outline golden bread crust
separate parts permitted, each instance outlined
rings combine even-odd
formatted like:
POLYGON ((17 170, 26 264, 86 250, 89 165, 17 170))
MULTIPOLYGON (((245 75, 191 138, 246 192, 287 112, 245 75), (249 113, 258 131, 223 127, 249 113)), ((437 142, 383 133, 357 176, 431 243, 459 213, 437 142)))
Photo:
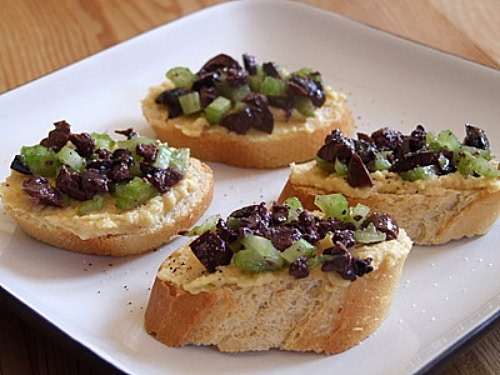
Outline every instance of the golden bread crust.
MULTIPOLYGON (((176 282, 157 277, 152 290, 145 316, 146 331, 168 346, 199 345, 216 345, 220 351, 233 352, 278 348, 283 350, 324 352, 330 354, 341 352, 355 345, 375 331, 384 319, 398 285, 400 277, 411 243, 403 232, 397 240, 388 241, 387 245, 398 255, 394 258, 386 256, 377 269, 347 285, 333 285, 328 283, 324 273, 318 269, 305 278, 297 279, 279 271, 267 284, 242 287, 229 283, 206 292, 191 294, 176 282)), ((180 260, 179 253, 191 251, 186 245, 170 255, 180 260)), ((193 255, 191 262, 186 262, 186 267, 190 267, 189 263, 197 262, 193 255)))

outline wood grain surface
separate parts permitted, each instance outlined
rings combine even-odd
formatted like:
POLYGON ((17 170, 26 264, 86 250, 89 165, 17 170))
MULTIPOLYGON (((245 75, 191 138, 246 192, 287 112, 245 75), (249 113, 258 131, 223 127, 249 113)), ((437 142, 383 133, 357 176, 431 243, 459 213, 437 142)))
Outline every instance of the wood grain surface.
MULTIPOLYGON (((190 13, 224 1, 219 0, 46 0, 0 0, 0 94, 141 33, 190 13)), ((303 1, 375 27, 494 68, 500 69, 500 0, 403 0, 305 0, 303 1)), ((81 356, 70 353, 53 340, 19 318, 18 314, 8 310, 0 299, 0 375, 21 374, 96 374, 102 371, 89 366, 81 356)), ((464 352, 447 363, 436 373, 450 375, 500 374, 500 330, 498 326, 464 352)))

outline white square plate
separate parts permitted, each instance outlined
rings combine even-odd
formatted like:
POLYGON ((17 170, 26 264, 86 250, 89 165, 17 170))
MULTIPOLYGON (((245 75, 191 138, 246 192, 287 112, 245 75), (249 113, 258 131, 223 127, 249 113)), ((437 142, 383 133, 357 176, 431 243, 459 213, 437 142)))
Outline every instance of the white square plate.
MULTIPOLYGON (((67 119, 76 131, 109 131, 131 127, 152 136, 141 113, 140 102, 149 86, 160 82, 169 67, 186 65, 196 70, 209 58, 221 52, 237 57, 246 52, 255 55, 259 61, 276 61, 296 70, 304 66, 318 69, 333 87, 346 93, 358 127, 362 132, 389 125, 409 132, 418 122, 433 130, 450 128, 462 135, 465 121, 486 129, 497 154, 500 146, 500 133, 497 129, 500 116, 500 72, 434 50, 373 29, 324 11, 296 3, 274 1, 230 2, 205 10, 151 31, 5 94, 0 97, 2 136, 0 180, 9 174, 9 162, 22 145, 36 144, 47 133, 54 121, 67 119)), ((350 372, 386 374, 410 373, 419 370, 474 329, 495 315, 499 308, 500 224, 496 224, 487 235, 469 240, 455 241, 445 246, 415 247, 408 259, 399 290, 386 320, 376 333, 361 344, 339 355, 331 356, 273 351, 261 353, 223 354, 211 348, 168 348, 147 335, 143 328, 143 315, 156 269, 167 255, 187 240, 178 238, 159 251, 140 256, 115 259, 79 255, 44 245, 24 235, 4 213, 0 218, 0 286, 75 339, 120 369, 133 374, 198 373, 212 374, 249 373, 288 374, 350 372)), ((227 214, 243 205, 276 199, 287 178, 288 170, 247 170, 212 164, 217 182, 215 200, 206 215, 217 213, 227 214)))

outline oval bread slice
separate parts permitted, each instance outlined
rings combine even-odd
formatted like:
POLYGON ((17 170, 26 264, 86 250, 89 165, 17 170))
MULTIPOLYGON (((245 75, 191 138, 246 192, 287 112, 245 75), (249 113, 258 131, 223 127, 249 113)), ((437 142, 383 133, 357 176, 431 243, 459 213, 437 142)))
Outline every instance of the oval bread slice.
MULTIPOLYGON (((42 242, 61 248, 86 254, 120 256, 139 254, 159 247, 168 241, 181 230, 187 229, 196 223, 206 210, 212 201, 214 183, 212 171, 208 166, 191 157, 188 171, 197 187, 192 192, 175 203, 174 207, 160 218, 159 222, 149 226, 138 226, 132 230, 126 229, 124 233, 103 235, 83 238, 63 225, 55 224, 54 220, 48 220, 27 205, 21 205, 15 197, 18 193, 24 194, 19 186, 7 183, 2 184, 0 191, 5 209, 11 215, 26 234, 42 242)), ((133 210, 141 209, 142 206, 126 212, 133 216, 133 210)), ((46 207, 41 209, 58 210, 60 208, 46 207)))
MULTIPOLYGON (((404 263, 413 243, 401 229, 398 239, 369 246, 374 257, 375 270, 351 282, 342 279, 335 273, 321 271, 319 266, 312 270, 309 276, 299 280, 289 275, 287 269, 248 276, 243 280, 227 277, 227 282, 191 294, 193 281, 202 275, 204 269, 187 245, 174 252, 162 265, 154 283, 145 317, 146 331, 168 346, 199 345, 215 345, 221 351, 232 352, 266 350, 273 348, 286 350, 324 352, 329 354, 341 352, 355 345, 375 331, 384 320, 399 282, 404 263)), ((225 267, 219 267, 213 278, 224 278, 225 267)), ((368 246, 362 246, 359 250, 363 252, 368 246)))
MULTIPOLYGON (((314 183, 315 179, 305 178, 307 174, 318 175, 313 169, 317 169, 312 162, 302 165, 292 166, 292 172, 279 198, 280 203, 292 196, 298 197, 306 209, 316 209, 314 202, 315 195, 323 195, 335 193, 342 193, 352 206, 360 203, 369 207, 376 211, 387 213, 393 217, 401 228, 405 229, 416 245, 432 245, 443 244, 451 240, 485 234, 495 222, 500 213, 500 179, 492 179, 483 183, 472 179, 464 180, 462 186, 453 186, 450 182, 451 178, 464 179, 462 175, 452 176, 447 176, 426 182, 419 185, 411 182, 401 182, 401 187, 397 184, 400 178, 393 174, 392 178, 381 178, 377 179, 373 190, 362 194, 345 183, 338 184, 336 189, 326 189, 326 183, 320 187, 314 183), (300 183, 306 180, 310 183, 300 183)), ((338 179, 343 177, 328 177, 338 179)))
POLYGON ((341 129, 344 134, 351 134, 354 126, 353 119, 343 100, 336 101, 331 99, 322 107, 316 110, 321 118, 311 122, 311 126, 304 126, 305 120, 297 121, 276 125, 273 133, 269 134, 252 129, 246 134, 241 135, 230 131, 220 125, 199 129, 191 129, 197 118, 182 116, 168 120, 168 111, 163 107, 155 103, 156 97, 163 91, 172 87, 167 83, 162 85, 150 88, 149 93, 142 103, 143 114, 156 133, 157 137, 171 146, 178 147, 189 147, 193 156, 205 161, 219 162, 242 167, 271 168, 285 166, 293 162, 299 162, 313 159, 317 151, 324 142, 325 137, 335 128, 341 129))

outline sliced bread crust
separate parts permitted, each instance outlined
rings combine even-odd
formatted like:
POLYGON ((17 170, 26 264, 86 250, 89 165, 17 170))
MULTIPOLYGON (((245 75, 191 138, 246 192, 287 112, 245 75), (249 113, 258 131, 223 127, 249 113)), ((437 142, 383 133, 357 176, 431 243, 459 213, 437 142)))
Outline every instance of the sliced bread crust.
POLYGON ((45 243, 61 248, 77 252, 94 255, 101 255, 122 256, 139 254, 159 247, 170 240, 172 236, 176 235, 179 231, 187 229, 196 223, 211 203, 213 196, 214 183, 212 171, 208 166, 195 159, 190 159, 190 171, 199 183, 199 189, 192 194, 178 201, 173 209, 167 213, 159 224, 149 228, 139 228, 135 231, 125 234, 107 235, 84 239, 60 226, 53 225, 18 207, 13 206, 3 196, 3 202, 6 210, 15 220, 24 232, 30 236, 45 243))
POLYGON ((187 121, 184 117, 168 120, 168 112, 154 101, 164 86, 152 87, 142 104, 143 114, 156 133, 159 139, 175 147, 189 147, 192 155, 204 161, 221 162, 226 164, 244 167, 271 168, 285 166, 293 162, 300 162, 313 159, 318 149, 324 142, 325 137, 334 129, 338 128, 345 134, 352 134, 354 123, 351 115, 344 103, 339 103, 338 111, 333 111, 320 125, 307 132, 303 127, 298 127, 291 125, 289 131, 270 134, 255 131, 242 135, 227 131, 219 125, 214 125, 224 130, 219 132, 209 131, 204 131, 198 136, 187 135, 181 130, 183 126, 177 126, 187 121))
MULTIPOLYGON (((316 267, 307 278, 297 279, 287 274, 286 270, 273 273, 266 282, 242 285, 229 282, 210 291, 193 294, 184 289, 178 279, 167 279, 159 273, 154 283, 145 317, 146 331, 168 346, 199 345, 216 345, 220 351, 235 352, 276 348, 285 350, 322 352, 332 354, 346 350, 367 337, 378 328, 385 317, 397 287, 406 257, 411 247, 411 242, 402 229, 397 240, 385 242, 388 247, 386 254, 393 254, 383 258, 377 269, 355 281, 337 284, 328 282, 331 276, 316 267)), ((201 266, 187 245, 171 254, 164 265, 167 273, 189 271, 201 266), (184 264, 181 270, 174 264, 184 264)))
MULTIPOLYGON (((393 217, 400 227, 404 228, 416 245, 434 245, 443 244, 455 239, 485 234, 495 222, 500 212, 500 191, 476 190, 456 190, 448 189, 445 194, 401 194, 375 193, 365 197, 350 196, 344 191, 342 192, 351 206, 359 203, 368 206, 374 210, 387 213, 393 217)), ((292 196, 298 197, 307 209, 315 209, 314 201, 315 195, 323 195, 335 193, 338 191, 329 191, 312 186, 300 185, 295 184, 288 180, 279 198, 280 203, 292 196)))

